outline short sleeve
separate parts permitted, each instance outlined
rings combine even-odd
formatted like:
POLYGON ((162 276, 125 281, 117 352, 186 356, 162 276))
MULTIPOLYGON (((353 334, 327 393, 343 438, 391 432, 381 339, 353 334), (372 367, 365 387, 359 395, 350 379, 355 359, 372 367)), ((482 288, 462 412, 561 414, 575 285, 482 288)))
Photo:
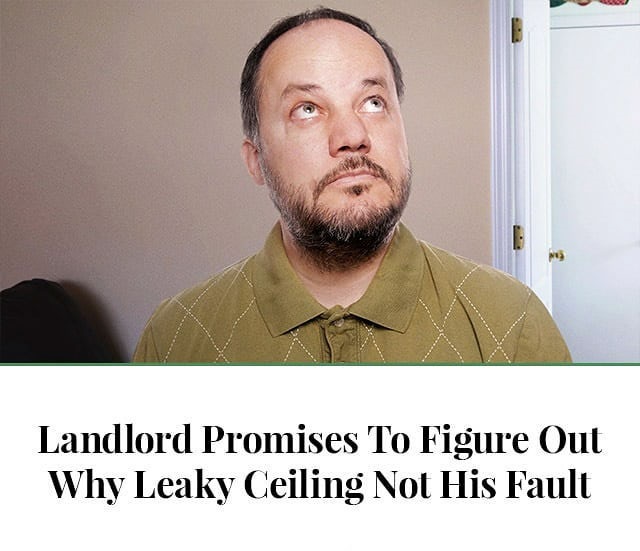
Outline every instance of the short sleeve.
POLYGON ((524 323, 519 337, 514 362, 519 363, 571 363, 571 356, 566 344, 557 326, 545 306, 533 292, 528 301, 524 323))

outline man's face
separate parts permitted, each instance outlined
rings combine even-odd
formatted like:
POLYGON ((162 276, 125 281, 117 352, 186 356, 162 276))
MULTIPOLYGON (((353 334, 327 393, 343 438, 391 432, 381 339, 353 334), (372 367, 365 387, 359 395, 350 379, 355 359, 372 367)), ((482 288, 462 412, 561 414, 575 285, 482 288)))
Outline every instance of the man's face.
POLYGON ((290 230, 300 216, 312 216, 343 228, 354 228, 378 223, 377 219, 392 210, 398 211, 394 223, 400 215, 408 197, 409 171, 408 148, 391 66, 384 52, 374 39, 352 25, 337 20, 319 20, 288 31, 271 45, 263 58, 258 79, 260 144, 256 157, 261 170, 255 179, 269 185, 274 200, 290 230))

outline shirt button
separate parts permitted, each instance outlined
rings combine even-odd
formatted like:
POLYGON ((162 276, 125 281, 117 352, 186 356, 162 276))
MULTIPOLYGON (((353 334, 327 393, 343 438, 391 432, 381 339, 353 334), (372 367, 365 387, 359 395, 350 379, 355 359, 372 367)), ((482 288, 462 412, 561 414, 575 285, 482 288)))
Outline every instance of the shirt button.
POLYGON ((333 325, 336 327, 341 327, 344 323, 344 318, 341 318, 333 322, 333 325))

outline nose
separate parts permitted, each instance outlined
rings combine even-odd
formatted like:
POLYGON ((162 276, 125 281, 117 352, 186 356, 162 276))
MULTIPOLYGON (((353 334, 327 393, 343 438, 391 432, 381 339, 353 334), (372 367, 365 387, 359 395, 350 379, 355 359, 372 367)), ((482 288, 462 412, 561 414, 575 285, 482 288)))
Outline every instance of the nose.
POLYGON ((366 154, 370 151, 371 145, 369 133, 364 122, 357 113, 351 112, 336 114, 331 130, 329 141, 330 156, 337 157, 356 153, 361 154, 366 154))

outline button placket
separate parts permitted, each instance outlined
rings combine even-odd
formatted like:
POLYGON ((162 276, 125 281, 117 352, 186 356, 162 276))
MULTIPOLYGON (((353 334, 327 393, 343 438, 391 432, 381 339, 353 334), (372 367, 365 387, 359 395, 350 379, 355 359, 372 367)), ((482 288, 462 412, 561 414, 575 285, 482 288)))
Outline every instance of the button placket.
POLYGON ((330 346, 332 358, 332 362, 348 363, 357 361, 356 352, 356 321, 352 318, 339 318, 331 323, 327 328, 327 339, 330 346))
POLYGON ((332 363, 350 363, 358 361, 357 354, 357 324, 356 319, 349 315, 348 310, 340 306, 335 306, 323 314, 321 324, 332 363))

